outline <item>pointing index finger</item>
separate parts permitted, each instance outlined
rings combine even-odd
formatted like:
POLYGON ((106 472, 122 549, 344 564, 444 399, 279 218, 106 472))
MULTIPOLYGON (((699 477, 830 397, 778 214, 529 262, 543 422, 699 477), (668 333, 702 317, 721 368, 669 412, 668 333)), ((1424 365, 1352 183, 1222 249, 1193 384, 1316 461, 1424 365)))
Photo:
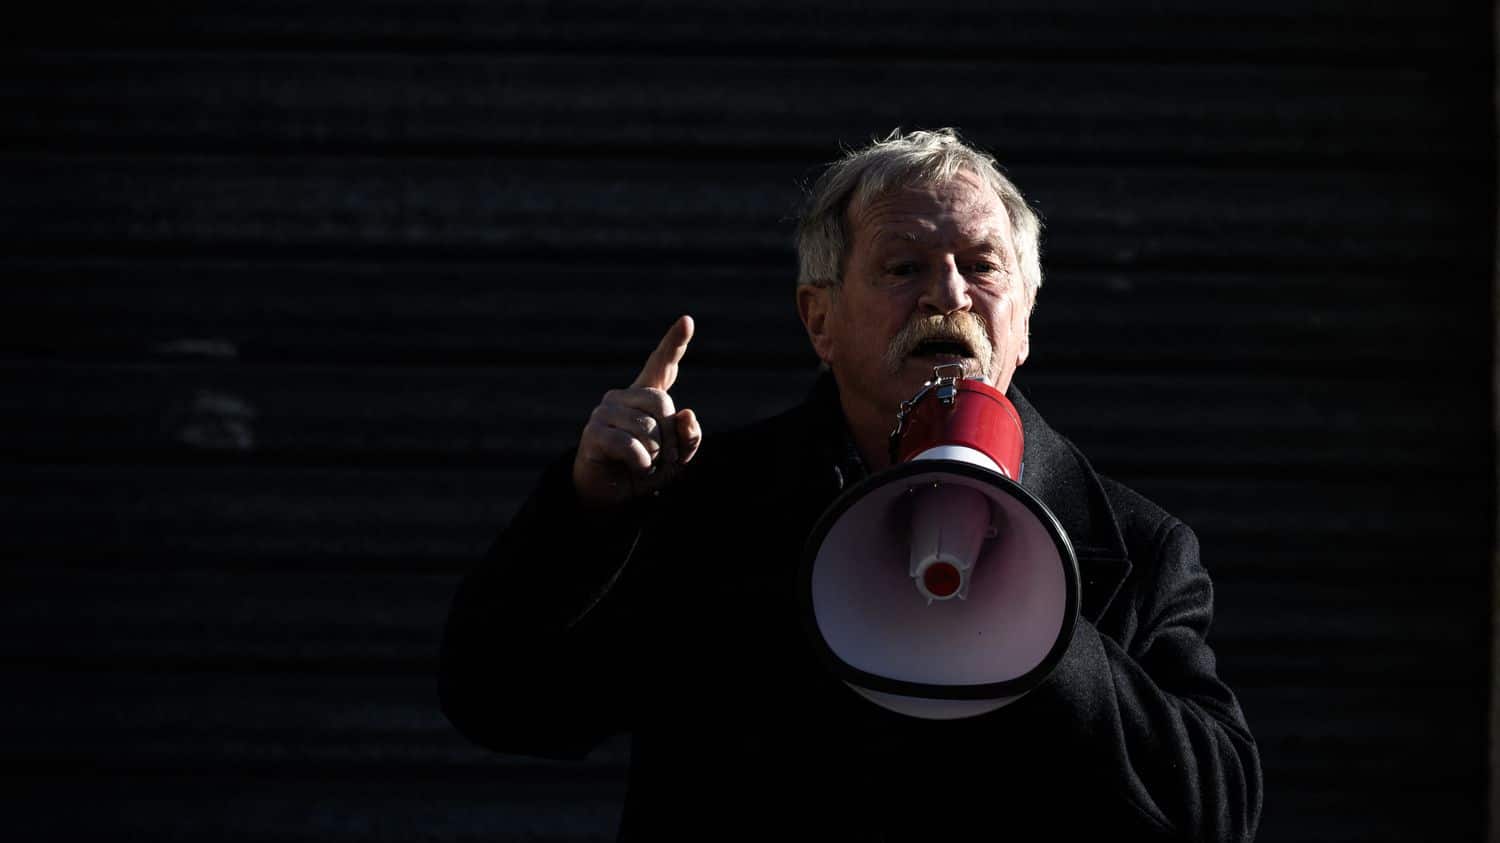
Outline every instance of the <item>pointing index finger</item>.
POLYGON ((653 388, 669 390, 677 379, 679 364, 693 335, 694 323, 690 316, 684 315, 674 322, 646 362, 640 373, 632 384, 632 388, 653 388))

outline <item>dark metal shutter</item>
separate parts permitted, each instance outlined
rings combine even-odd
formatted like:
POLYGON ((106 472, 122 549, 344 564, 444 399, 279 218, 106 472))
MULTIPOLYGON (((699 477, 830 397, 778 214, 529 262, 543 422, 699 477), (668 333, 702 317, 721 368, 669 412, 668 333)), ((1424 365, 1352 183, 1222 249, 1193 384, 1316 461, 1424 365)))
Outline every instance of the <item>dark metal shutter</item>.
POLYGON ((1476 840, 1484 823, 1492 491, 1493 12, 1483 3, 1314 2, 881 2, 386 3, 221 3, 173 11, 129 4, 110 14, 35 13, 12 31, 0 84, 6 114, 0 158, 1 515, 7 570, 0 624, 9 826, 20 839, 97 839, 131 829, 150 839, 596 839, 610 836, 624 767, 617 747, 580 768, 489 756, 450 732, 431 693, 435 648, 451 587, 606 388, 626 382, 674 315, 691 311, 700 324, 678 391, 712 431, 779 410, 804 392, 812 361, 791 307, 796 186, 837 150, 897 126, 955 125, 996 154, 1047 217, 1046 274, 1023 384, 1038 407, 1103 469, 1194 525, 1218 588, 1214 643, 1262 744, 1267 786, 1263 841, 1476 840))

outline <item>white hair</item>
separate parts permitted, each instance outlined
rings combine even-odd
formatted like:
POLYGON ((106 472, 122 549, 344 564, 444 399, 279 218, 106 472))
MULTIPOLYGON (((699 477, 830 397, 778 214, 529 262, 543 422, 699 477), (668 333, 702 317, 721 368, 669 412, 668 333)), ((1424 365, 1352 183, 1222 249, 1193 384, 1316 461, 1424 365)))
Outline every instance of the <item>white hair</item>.
POLYGON ((798 285, 837 286, 842 282, 843 266, 852 239, 849 219, 892 190, 915 185, 940 184, 953 180, 960 172, 971 172, 994 191, 1006 210, 1011 226, 1020 276, 1032 301, 1042 281, 1040 262, 1040 219, 1013 183, 1001 171, 993 157, 966 144, 952 128, 902 133, 900 129, 864 148, 847 152, 842 158, 830 164, 813 185, 797 228, 796 241, 799 263, 798 285))

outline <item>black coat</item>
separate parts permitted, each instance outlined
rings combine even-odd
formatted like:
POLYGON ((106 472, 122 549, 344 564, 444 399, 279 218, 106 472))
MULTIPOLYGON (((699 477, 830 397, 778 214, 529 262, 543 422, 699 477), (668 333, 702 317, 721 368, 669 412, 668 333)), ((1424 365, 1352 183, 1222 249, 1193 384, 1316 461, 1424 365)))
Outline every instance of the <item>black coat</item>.
POLYGON ((621 839, 898 840, 1114 839, 1249 840, 1258 820, 1262 785, 1256 748, 1234 695, 1216 676, 1215 658, 1205 640, 1212 616, 1212 588, 1190 529, 1140 496, 1101 475, 1012 388, 1026 435, 1022 483, 1054 511, 1077 551, 1082 585, 1081 617, 1065 657, 1041 687, 1006 708, 966 721, 924 721, 895 715, 862 700, 815 661, 796 611, 794 583, 806 536, 856 468, 831 379, 825 376, 806 404, 747 429, 709 437, 689 470, 663 493, 605 520, 580 511, 570 481, 571 455, 557 463, 457 594, 444 640, 441 691, 448 718, 469 738, 497 751, 579 759, 604 738, 622 730, 632 733, 631 767, 621 839))

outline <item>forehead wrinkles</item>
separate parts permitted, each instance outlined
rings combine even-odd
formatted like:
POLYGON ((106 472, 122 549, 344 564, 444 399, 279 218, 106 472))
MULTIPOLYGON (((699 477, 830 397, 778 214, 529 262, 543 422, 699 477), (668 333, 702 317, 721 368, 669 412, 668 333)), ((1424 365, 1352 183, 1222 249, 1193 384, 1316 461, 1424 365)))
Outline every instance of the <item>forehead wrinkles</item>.
POLYGON ((955 241, 967 243, 992 242, 1010 252, 1009 220, 999 199, 983 187, 963 180, 943 184, 910 186, 881 194, 849 218, 857 240, 872 242, 896 241, 921 243, 955 241))

